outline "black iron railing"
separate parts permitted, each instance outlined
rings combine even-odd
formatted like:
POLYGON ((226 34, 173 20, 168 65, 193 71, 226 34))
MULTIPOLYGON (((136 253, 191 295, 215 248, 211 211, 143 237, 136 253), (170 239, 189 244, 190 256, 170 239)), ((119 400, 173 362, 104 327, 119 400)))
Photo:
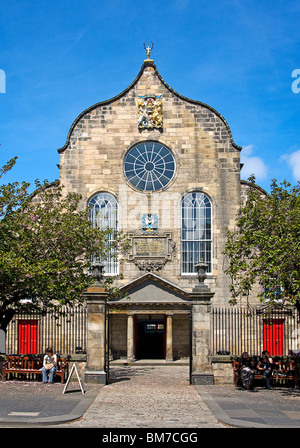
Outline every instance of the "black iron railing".
MULTIPOLYGON (((238 356, 246 350, 250 355, 259 355, 264 350, 268 350, 272 356, 287 356, 291 350, 295 352, 300 351, 300 325, 296 309, 282 309, 270 314, 258 309, 249 309, 234 307, 226 308, 212 308, 211 315, 211 355, 228 354, 238 356)), ((63 314, 48 310, 47 314, 35 313, 17 313, 10 324, 6 336, 6 353, 23 354, 43 354, 46 348, 51 346, 57 354, 67 354, 86 353, 87 326, 86 317, 86 306, 83 304, 74 308, 64 307, 63 314)))
POLYGON ((249 309, 232 307, 228 308, 213 308, 211 315, 211 333, 212 337, 211 346, 212 355, 223 354, 239 355, 243 352, 247 351, 250 355, 259 355, 264 350, 268 350, 272 356, 287 356, 291 350, 294 352, 300 347, 300 327, 297 313, 295 309, 280 309, 272 313, 268 313, 262 309, 249 309))
POLYGON ((59 354, 66 354, 85 353, 86 349, 86 306, 84 304, 74 307, 63 307, 60 313, 50 310, 45 314, 37 312, 27 312, 17 313, 9 325, 6 335, 6 353, 23 354, 40 354, 44 353, 47 347, 52 347, 55 352, 59 354))

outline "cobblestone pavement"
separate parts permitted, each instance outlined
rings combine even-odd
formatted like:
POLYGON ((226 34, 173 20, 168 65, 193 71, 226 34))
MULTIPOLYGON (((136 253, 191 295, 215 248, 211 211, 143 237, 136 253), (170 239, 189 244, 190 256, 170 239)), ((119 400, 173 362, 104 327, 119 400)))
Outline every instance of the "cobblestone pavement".
POLYGON ((63 426, 71 427, 118 428, 226 428, 227 426, 219 422, 210 410, 194 387, 189 385, 189 369, 185 366, 141 366, 135 367, 113 367, 110 371, 110 382, 100 390, 98 395, 81 419, 63 426))

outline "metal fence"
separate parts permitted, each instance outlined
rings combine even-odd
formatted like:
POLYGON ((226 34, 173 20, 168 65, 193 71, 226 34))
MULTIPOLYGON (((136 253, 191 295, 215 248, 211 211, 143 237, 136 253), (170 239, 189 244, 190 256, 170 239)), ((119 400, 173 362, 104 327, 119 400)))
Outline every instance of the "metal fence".
MULTIPOLYGON (((258 309, 248 310, 243 308, 232 307, 228 308, 213 308, 211 312, 211 351, 212 355, 221 354, 239 355, 246 350, 251 355, 258 355, 264 350, 268 350, 272 356, 287 356, 291 350, 300 352, 300 323, 295 309, 285 310, 280 310, 272 314, 267 314, 258 309)), ((41 354, 45 352, 46 347, 52 347, 57 354, 65 354, 86 353, 87 325, 86 319, 87 315, 86 304, 74 307, 63 307, 63 314, 48 310, 47 314, 35 313, 18 313, 10 323, 8 329, 6 337, 6 353, 33 354, 41 354)))
POLYGON ((86 353, 86 306, 83 304, 75 307, 63 307, 60 313, 50 310, 45 314, 37 312, 27 312, 17 313, 9 325, 6 336, 6 353, 23 354, 40 354, 44 353, 47 347, 52 347, 57 354, 65 354, 86 353))
POLYGON ((241 353, 247 351, 251 356, 260 355, 263 350, 268 350, 272 356, 286 356, 292 351, 299 350, 300 344, 300 326, 297 313, 295 309, 282 309, 270 314, 258 309, 250 309, 236 308, 213 308, 211 315, 211 330, 212 339, 211 346, 213 355, 222 354, 241 355, 241 353))

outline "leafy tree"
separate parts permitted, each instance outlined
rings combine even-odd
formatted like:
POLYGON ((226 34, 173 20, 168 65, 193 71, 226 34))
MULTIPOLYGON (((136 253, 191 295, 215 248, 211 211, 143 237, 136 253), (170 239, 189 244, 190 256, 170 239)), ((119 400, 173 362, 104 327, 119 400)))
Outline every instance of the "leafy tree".
MULTIPOLYGON (((76 194, 63 195, 63 190, 59 183, 50 184, 45 181, 43 185, 37 181, 35 194, 29 194, 29 183, 10 183, 0 186, 0 328, 6 331, 8 325, 16 312, 23 309, 34 309, 45 311, 49 308, 54 307, 58 310, 64 305, 77 303, 82 300, 82 293, 93 281, 92 276, 88 274, 93 256, 97 254, 100 258, 106 258, 109 248, 108 241, 111 228, 103 231, 93 227, 88 216, 88 210, 79 210, 80 196, 76 194)), ((126 244, 121 234, 115 233, 113 239, 114 249, 116 253, 121 244, 126 244)), ((15 165, 16 157, 5 165, 0 171, 0 178, 15 165)))
POLYGON ((254 175, 249 180, 249 191, 245 203, 241 205, 236 221, 236 230, 227 232, 227 239, 224 252, 228 261, 228 266, 225 272, 231 276, 232 282, 230 287, 232 298, 231 302, 236 303, 238 298, 247 296, 257 283, 261 285, 261 292, 259 296, 263 302, 267 298, 271 309, 281 301, 285 304, 295 306, 300 312, 300 182, 295 187, 285 181, 279 185, 276 180, 272 181, 269 195, 256 185, 254 175))

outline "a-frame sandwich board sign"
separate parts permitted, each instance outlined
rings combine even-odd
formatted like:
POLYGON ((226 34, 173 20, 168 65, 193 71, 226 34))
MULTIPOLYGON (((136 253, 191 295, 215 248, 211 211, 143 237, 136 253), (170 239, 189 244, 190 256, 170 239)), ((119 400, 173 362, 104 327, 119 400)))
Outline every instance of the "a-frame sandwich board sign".
POLYGON ((76 374, 80 387, 82 394, 85 394, 85 392, 82 380, 79 374, 77 367, 77 363, 75 362, 74 362, 71 370, 64 388, 63 393, 63 394, 65 393, 70 382, 70 380, 75 369, 76 374))

